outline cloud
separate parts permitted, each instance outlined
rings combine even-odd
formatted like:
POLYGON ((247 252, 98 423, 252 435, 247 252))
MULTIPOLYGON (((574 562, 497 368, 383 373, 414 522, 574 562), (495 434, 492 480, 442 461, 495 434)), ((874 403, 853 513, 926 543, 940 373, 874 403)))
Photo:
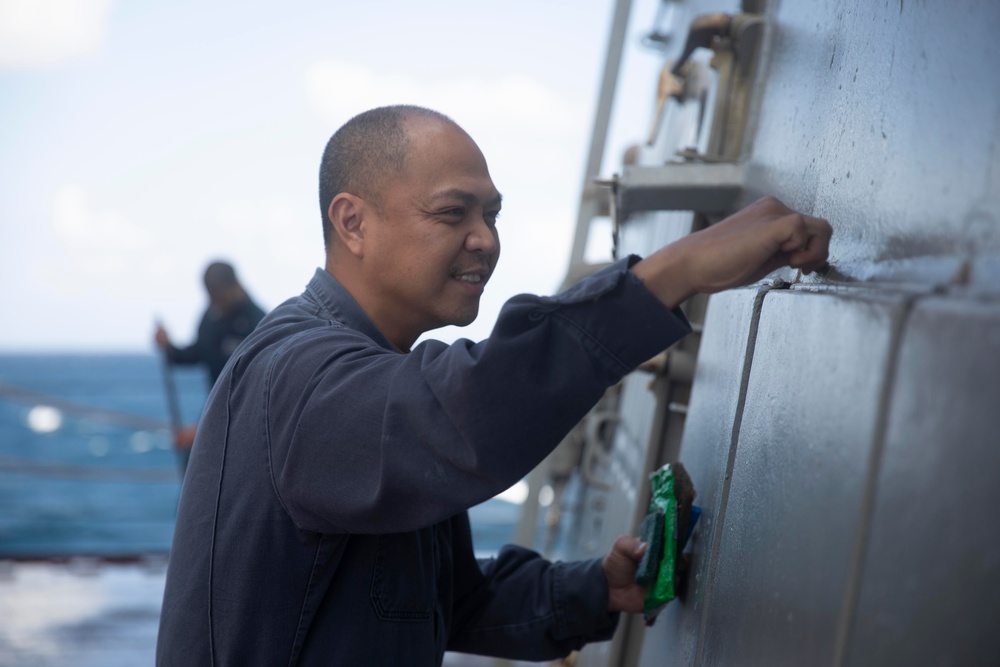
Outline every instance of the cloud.
POLYGON ((53 231, 57 240, 65 246, 97 251, 102 255, 112 255, 118 252, 145 249, 152 245, 152 239, 148 231, 129 224, 119 213, 112 211, 96 211, 91 208, 85 188, 78 185, 64 185, 58 189, 54 200, 53 221, 53 231))
POLYGON ((65 298, 108 299, 110 294, 119 299, 133 300, 147 298, 149 287, 147 276, 157 276, 159 247, 150 231, 129 222, 126 217, 113 210, 94 206, 86 189, 79 184, 67 184, 58 188, 52 203, 52 215, 49 230, 52 242, 33 256, 29 269, 36 286, 46 286, 48 298, 65 298))
POLYGON ((325 60, 307 67, 304 78, 307 99, 312 109, 322 120, 338 126, 362 110, 394 103, 412 103, 443 111, 472 133, 487 128, 501 128, 549 134, 553 132, 564 136, 578 132, 583 121, 571 105, 547 87, 528 76, 512 74, 496 79, 459 78, 442 80, 431 76, 425 80, 390 72, 381 72, 364 65, 342 61, 325 60))
POLYGON ((103 44, 111 0, 0 0, 0 67, 17 68, 53 65, 96 50, 103 44))
POLYGON ((227 201, 220 206, 217 215, 219 232, 226 240, 230 254, 262 261, 266 260, 289 267, 302 268, 303 258, 317 257, 322 254, 321 231, 318 212, 314 225, 302 224, 302 210, 292 201, 274 197, 263 197, 257 200, 227 201))

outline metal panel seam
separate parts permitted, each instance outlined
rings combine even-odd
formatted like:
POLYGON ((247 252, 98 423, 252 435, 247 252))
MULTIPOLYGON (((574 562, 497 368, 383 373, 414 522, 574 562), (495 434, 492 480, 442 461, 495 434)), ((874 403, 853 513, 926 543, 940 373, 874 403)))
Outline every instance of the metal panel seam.
POLYGON ((721 541, 732 475, 735 463, 736 451, 745 404, 750 374, 764 298, 772 289, 787 289, 788 284, 779 280, 771 284, 762 286, 755 296, 749 329, 741 377, 738 401, 734 418, 726 467, 720 499, 718 515, 716 519, 711 540, 710 557, 706 578, 704 603, 703 602, 695 652, 695 665, 702 665, 704 658, 704 638, 707 630, 708 612, 711 606, 711 600, 721 541))
POLYGON ((913 294, 904 299, 901 305, 902 311, 894 320, 889 342, 890 350, 886 363, 879 400, 878 412, 862 495, 858 527, 847 575, 846 585, 834 643, 834 654, 831 663, 832 667, 843 667, 847 658, 863 575, 865 555, 868 543, 877 491, 877 487, 888 426, 890 407, 894 391, 902 340, 908 322, 918 300, 926 295, 913 294))

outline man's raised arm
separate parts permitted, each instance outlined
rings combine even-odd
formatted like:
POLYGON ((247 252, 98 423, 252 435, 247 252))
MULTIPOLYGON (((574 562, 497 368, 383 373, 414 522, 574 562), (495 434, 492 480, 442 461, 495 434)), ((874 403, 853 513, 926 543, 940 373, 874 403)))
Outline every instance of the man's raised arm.
POLYGON ((670 308, 675 307, 696 293, 713 293, 755 282, 769 273, 784 266, 800 269, 807 274, 826 265, 832 229, 827 220, 795 212, 773 197, 764 197, 714 225, 685 237, 661 249, 634 265, 631 269, 654 295, 670 308))

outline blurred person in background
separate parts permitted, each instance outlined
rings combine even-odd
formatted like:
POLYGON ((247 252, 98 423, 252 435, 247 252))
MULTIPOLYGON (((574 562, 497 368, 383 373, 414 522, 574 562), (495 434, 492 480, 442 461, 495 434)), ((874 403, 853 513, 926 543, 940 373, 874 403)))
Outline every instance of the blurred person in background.
MULTIPOLYGON (((226 261, 214 261, 207 266, 203 279, 209 303, 201 319, 195 340, 187 346, 179 347, 174 344, 162 324, 158 324, 154 336, 154 341, 169 364, 184 365, 201 365, 206 369, 209 391, 214 385, 230 357, 239 345, 255 328, 265 314, 249 295, 238 279, 234 267, 226 261)), ((184 425, 174 429, 175 446, 179 452, 187 452, 193 444, 196 430, 196 425, 184 425)))

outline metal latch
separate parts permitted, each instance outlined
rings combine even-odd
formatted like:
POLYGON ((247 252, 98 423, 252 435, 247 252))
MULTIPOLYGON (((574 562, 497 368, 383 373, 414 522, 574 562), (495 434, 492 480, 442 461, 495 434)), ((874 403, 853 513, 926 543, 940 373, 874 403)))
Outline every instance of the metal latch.
POLYGON ((688 93, 688 63, 696 48, 711 48, 715 53, 711 64, 719 73, 719 94, 717 103, 716 144, 710 152, 714 156, 732 159, 738 155, 743 132, 749 91, 763 35, 764 22, 761 16, 754 14, 740 14, 711 13, 697 16, 691 23, 682 53, 676 62, 664 64, 658 85, 656 109, 647 142, 651 146, 655 143, 666 108, 667 101, 672 98, 682 102, 688 93))

